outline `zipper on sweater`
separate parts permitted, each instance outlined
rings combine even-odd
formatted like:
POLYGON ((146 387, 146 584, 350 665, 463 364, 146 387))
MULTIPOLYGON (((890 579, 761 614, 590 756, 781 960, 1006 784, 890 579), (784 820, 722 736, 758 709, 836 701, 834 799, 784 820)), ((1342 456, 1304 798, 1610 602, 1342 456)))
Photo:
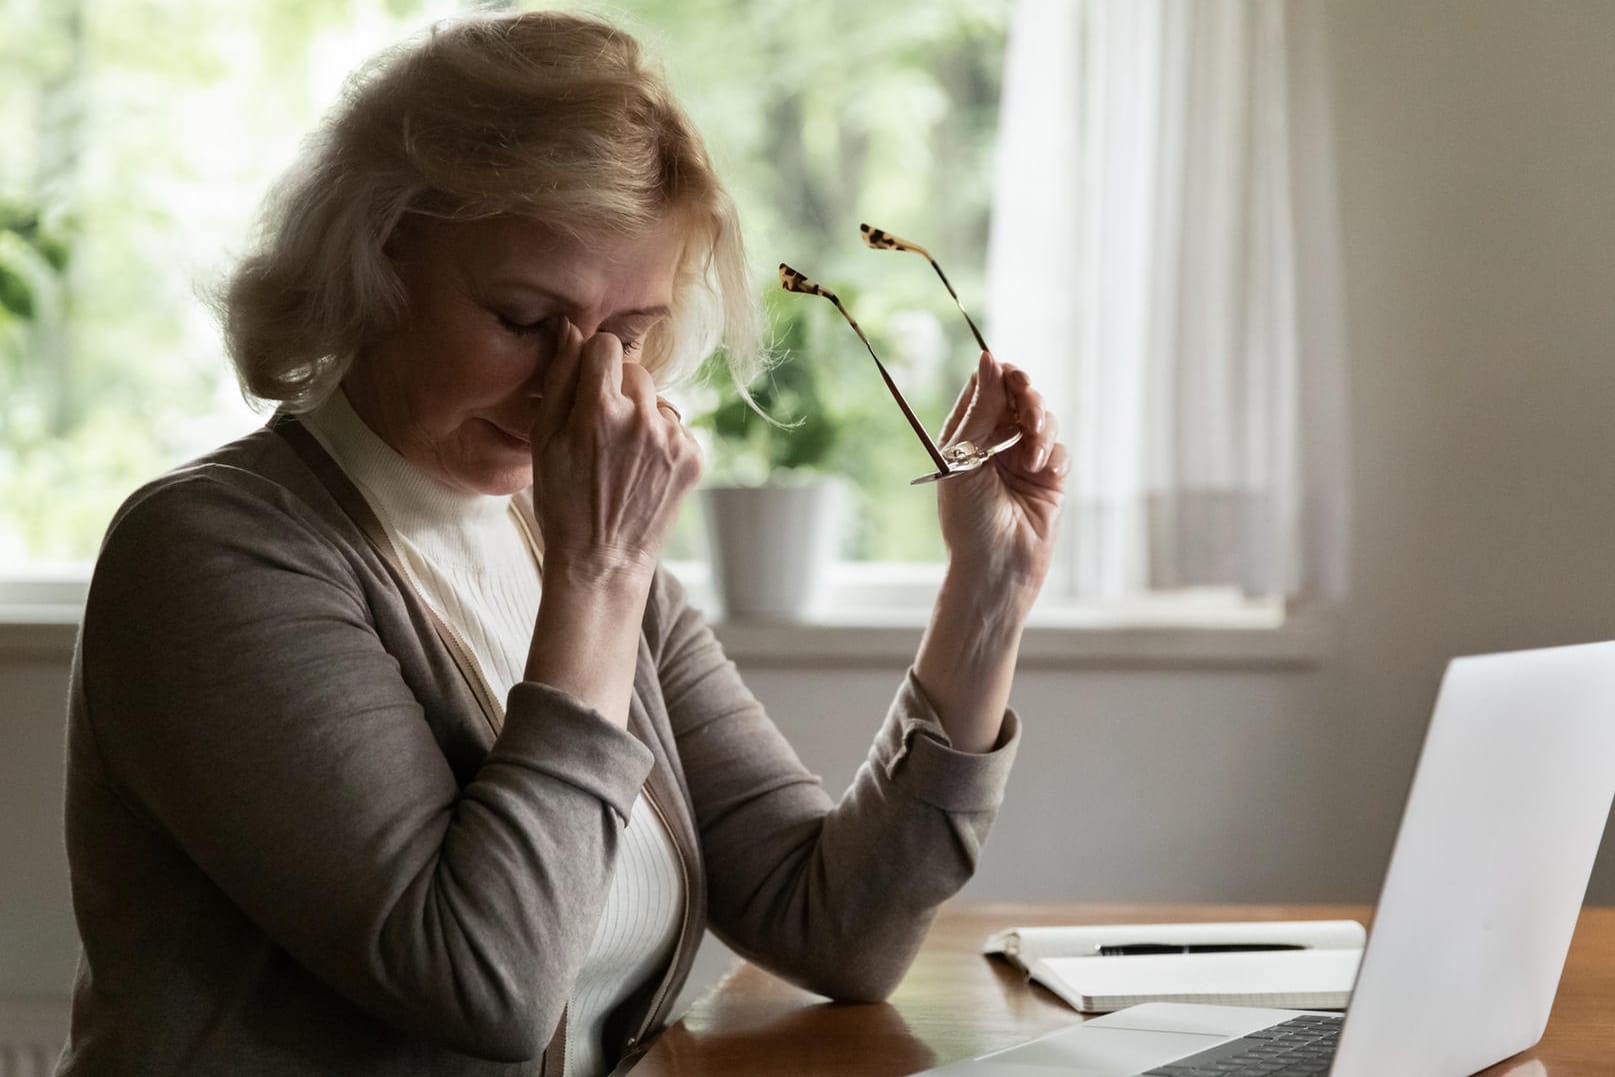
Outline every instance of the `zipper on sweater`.
MULTIPOLYGON (((458 652, 453 656, 475 694, 491 729, 496 737, 500 733, 505 715, 503 704, 497 699, 470 646, 455 628, 451 620, 434 606, 427 598, 425 589, 404 558, 396 557, 397 565, 421 602, 431 612, 435 624, 458 652)), ((535 565, 541 579, 543 574, 542 555, 535 535, 513 501, 508 510, 534 559, 535 565)))
POLYGON ((667 972, 652 999, 652 1003, 638 1032, 627 1039, 625 1048, 632 1051, 647 1033, 654 1023, 676 975, 680 958, 686 946, 689 925, 694 921, 689 905, 692 900, 690 872, 685 853, 676 837, 667 816, 648 782, 644 788, 645 798, 659 819, 677 854, 684 902, 679 933, 667 972))
POLYGON ((414 591, 417 598, 430 613, 435 626, 446 638, 454 652, 452 656, 475 696, 490 728, 496 737, 501 729, 504 717, 504 708, 494 695, 472 650, 447 617, 441 613, 427 597, 424 589, 405 560, 399 556, 397 565, 414 591))
POLYGON ((490 726, 496 737, 501 730, 504 717, 504 706, 496 699, 470 647, 445 617, 438 617, 439 622, 453 643, 461 652, 461 664, 473 679, 473 690, 480 695, 479 701, 490 726))

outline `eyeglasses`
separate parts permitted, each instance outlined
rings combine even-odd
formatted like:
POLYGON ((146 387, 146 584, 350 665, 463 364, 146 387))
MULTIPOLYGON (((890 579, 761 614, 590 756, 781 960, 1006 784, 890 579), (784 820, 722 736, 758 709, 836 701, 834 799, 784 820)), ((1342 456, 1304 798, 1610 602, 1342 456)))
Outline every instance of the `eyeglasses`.
MULTIPOLYGON (((911 485, 933 482, 971 472, 1021 440, 1022 434, 1018 427, 1011 432, 993 438, 989 444, 979 445, 968 439, 961 439, 939 448, 928 434, 877 355, 865 333, 834 292, 782 262, 778 267, 781 287, 788 291, 819 296, 831 302, 854 330, 874 361, 886 386, 937 468, 936 472, 913 479, 911 485)), ((954 300, 982 351, 990 351, 980 331, 963 306, 956 292, 938 263, 925 248, 867 224, 860 224, 860 230, 866 245, 878 250, 901 250, 919 254, 929 262, 954 300)))

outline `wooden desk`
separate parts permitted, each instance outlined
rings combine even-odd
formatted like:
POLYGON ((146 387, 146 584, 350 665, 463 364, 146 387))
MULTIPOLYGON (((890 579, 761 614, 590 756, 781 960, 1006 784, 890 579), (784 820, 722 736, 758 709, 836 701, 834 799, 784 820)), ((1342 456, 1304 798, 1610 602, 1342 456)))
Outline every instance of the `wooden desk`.
MULTIPOLYGON (((944 908, 908 976, 887 1004, 834 1006, 748 965, 739 966, 667 1031, 633 1071, 633 1077, 784 1077, 894 1077, 1013 1045, 1082 1019, 1043 989, 1028 985, 1007 963, 980 955, 981 942, 995 929, 1028 924, 1334 918, 1369 919, 1371 909, 1357 906, 1051 906, 981 905, 944 908)), ((1547 1033, 1537 1047, 1483 1072, 1489 1077, 1558 1077, 1615 1073, 1615 909, 1587 909, 1582 914, 1547 1033)))

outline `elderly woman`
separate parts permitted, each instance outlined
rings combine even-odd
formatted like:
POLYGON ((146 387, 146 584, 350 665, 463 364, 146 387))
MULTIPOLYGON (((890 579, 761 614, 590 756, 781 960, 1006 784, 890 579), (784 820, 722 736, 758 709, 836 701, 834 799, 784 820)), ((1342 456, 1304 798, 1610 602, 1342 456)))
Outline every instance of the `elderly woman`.
POLYGON ((970 876, 1003 790, 1019 730, 1007 701, 1022 623, 1045 575, 1067 457, 1025 376, 985 355, 950 420, 956 435, 980 437, 1014 415, 1027 434, 1017 448, 937 489, 950 566, 922 644, 849 791, 833 802, 771 724, 657 555, 669 525, 700 470, 697 445, 656 391, 723 340, 742 378, 758 337, 734 213, 693 128, 629 37, 603 23, 551 13, 453 23, 368 69, 276 195, 259 245, 234 275, 225 302, 228 341, 246 389, 281 406, 267 426, 153 482, 128 499, 109 530, 92 582, 71 690, 67 836, 83 952, 63 1073, 596 1074, 630 1063, 664 1021, 706 929, 779 975, 838 1000, 879 1000, 903 975, 936 907, 970 876))

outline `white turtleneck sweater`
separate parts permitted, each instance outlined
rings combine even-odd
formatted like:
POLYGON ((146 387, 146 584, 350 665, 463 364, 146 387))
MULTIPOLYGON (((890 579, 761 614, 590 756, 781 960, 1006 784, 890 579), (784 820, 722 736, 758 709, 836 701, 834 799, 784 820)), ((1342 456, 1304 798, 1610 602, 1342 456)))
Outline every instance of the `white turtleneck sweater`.
MULTIPOLYGON (((340 390, 301 419, 363 495, 393 542, 418 593, 466 643, 495 699, 502 700, 523 677, 541 593, 539 566, 510 497, 469 494, 450 488, 414 468, 365 424, 340 390)), ((566 1073, 572 1077, 590 1077, 603 1071, 602 1033, 604 1018, 666 963, 676 942, 684 900, 679 863, 668 833, 642 794, 634 804, 595 937, 573 990, 568 1011, 566 1073)))

